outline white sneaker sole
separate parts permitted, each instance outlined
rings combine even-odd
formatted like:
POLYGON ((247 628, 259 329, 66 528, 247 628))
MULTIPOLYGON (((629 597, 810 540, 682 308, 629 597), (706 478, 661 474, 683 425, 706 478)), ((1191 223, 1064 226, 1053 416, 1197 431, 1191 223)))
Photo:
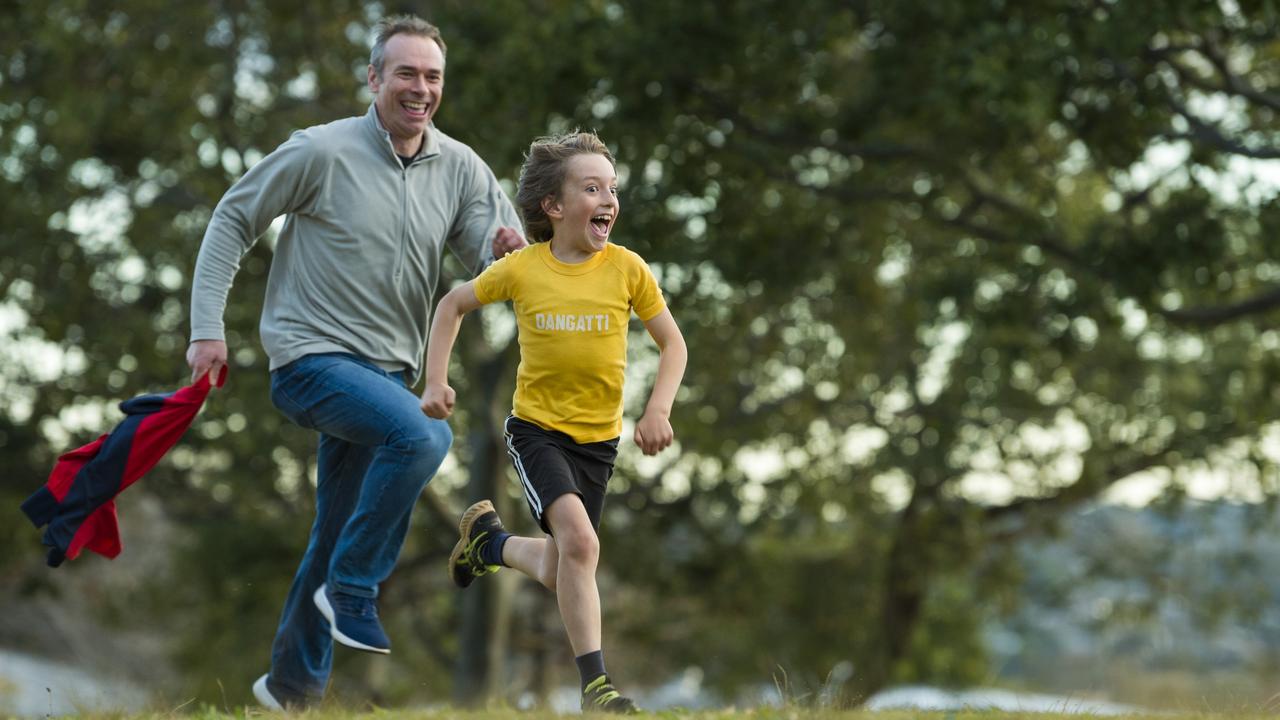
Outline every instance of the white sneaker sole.
POLYGON ((268 675, 264 674, 254 682, 252 688, 253 694, 258 703, 269 710, 283 712, 285 709, 270 692, 267 686, 268 675))
POLYGON ((370 646, 355 640, 341 633, 336 626, 334 612, 327 598, 325 591, 326 586, 322 584, 313 595, 314 603, 328 622, 333 639, 347 647, 367 652, 379 654, 390 654, 390 649, 370 646))

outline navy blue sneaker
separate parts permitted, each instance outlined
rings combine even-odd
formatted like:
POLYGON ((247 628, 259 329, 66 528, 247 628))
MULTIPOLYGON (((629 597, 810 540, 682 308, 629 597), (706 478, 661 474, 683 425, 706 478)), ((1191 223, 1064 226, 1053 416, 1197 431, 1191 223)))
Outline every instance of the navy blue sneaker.
POLYGON ((390 642, 379 621, 375 600, 342 593, 330 593, 323 583, 313 594, 313 601, 330 625, 333 639, 346 646, 371 653, 390 654, 390 642))
POLYGON ((265 708, 273 711, 282 712, 285 710, 284 706, 271 692, 267 684, 268 674, 264 674, 253 684, 252 689, 255 699, 265 708))

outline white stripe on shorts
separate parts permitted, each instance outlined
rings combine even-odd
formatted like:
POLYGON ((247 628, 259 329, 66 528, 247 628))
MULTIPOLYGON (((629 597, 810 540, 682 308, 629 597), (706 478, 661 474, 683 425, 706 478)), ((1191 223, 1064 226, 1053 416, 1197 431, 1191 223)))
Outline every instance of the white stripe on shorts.
POLYGON ((509 454, 512 459, 526 497, 527 502, 534 513, 537 521, 541 524, 543 512, 542 502, 528 478, 521 459, 513 443, 513 437, 507 426, 514 415, 510 415, 504 422, 504 434, 509 454))

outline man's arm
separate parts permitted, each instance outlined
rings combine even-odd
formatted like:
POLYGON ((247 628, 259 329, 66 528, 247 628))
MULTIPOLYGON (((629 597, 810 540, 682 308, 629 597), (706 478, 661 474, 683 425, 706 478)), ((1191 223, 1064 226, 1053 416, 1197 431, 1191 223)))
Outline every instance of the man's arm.
POLYGON ((314 169, 312 146, 304 132, 296 134, 258 163, 228 190, 215 209, 203 238, 193 274, 190 315, 191 321, 191 341, 186 356, 193 382, 207 371, 219 372, 226 365, 228 353, 223 320, 228 295, 242 258, 278 215, 290 212, 304 211, 314 202, 319 185, 314 169))
POLYGON ((471 155, 468 171, 461 174, 459 181, 465 186, 459 189, 466 198, 450 230, 447 245, 471 275, 477 275, 494 260, 527 245, 518 213, 491 170, 478 156, 471 155))
POLYGON ((635 429, 634 440, 645 455, 654 455, 670 445, 675 437, 669 421, 672 406, 687 364, 687 346, 669 308, 644 323, 646 328, 660 350, 660 360, 653 388, 644 412, 635 429))
POLYGON ((455 288, 445 295, 436 307, 429 334, 425 374, 425 386, 421 401, 421 408, 430 418, 445 419, 451 415, 456 399, 456 393, 448 384, 447 376, 450 355, 459 330, 463 315, 481 306, 472 281, 455 288))
POLYGON ((494 235, 491 248, 494 259, 499 259, 512 252, 528 245, 527 240, 518 228, 508 227, 499 227, 494 235))

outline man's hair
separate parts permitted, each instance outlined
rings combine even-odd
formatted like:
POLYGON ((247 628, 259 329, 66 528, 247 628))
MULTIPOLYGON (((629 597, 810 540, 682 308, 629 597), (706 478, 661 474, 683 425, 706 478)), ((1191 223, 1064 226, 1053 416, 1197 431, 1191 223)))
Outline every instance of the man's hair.
POLYGON ((574 156, 588 154, 600 154, 615 165, 615 160, 607 147, 594 132, 581 132, 576 130, 567 134, 540 137, 531 144, 520 172, 516 201, 522 215, 527 235, 536 243, 550 240, 554 231, 551 221, 543 209, 541 201, 548 196, 558 198, 566 178, 568 162, 574 156))
POLYGON ((434 40, 440 48, 442 56, 448 53, 438 27, 418 17, 411 15, 398 15, 382 18, 375 27, 376 33, 370 57, 370 64, 374 67, 377 77, 382 78, 385 60, 385 45, 396 34, 410 34, 434 40))

